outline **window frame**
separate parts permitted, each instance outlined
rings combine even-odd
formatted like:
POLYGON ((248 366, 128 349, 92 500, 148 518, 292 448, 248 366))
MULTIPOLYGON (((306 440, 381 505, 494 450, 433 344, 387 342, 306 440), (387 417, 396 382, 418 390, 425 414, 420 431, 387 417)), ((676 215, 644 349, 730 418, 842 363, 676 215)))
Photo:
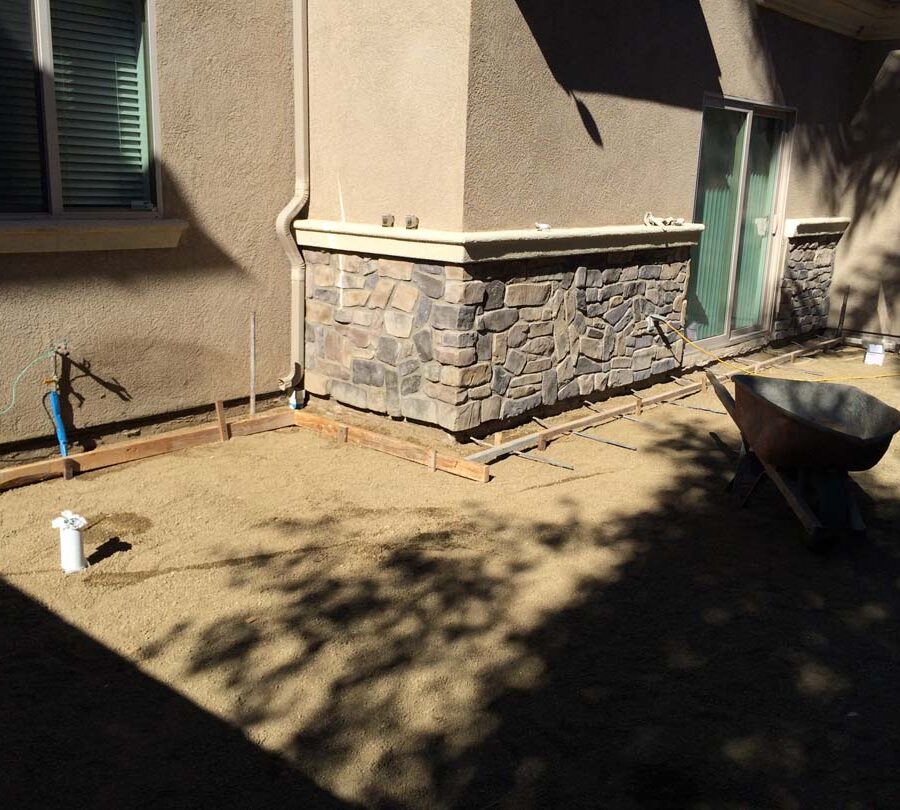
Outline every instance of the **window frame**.
POLYGON ((163 218, 161 162, 160 157, 159 106, 156 88, 157 65, 155 0, 133 0, 136 15, 143 11, 144 63, 148 125, 147 131, 153 207, 145 210, 133 210, 121 208, 104 208, 65 210, 62 201, 62 185, 54 74, 53 41, 50 8, 50 0, 29 0, 33 35, 34 67, 39 77, 38 90, 39 127, 42 139, 42 161, 48 211, 36 212, 12 212, 0 214, 0 222, 26 220, 40 222, 91 220, 152 220, 163 218))

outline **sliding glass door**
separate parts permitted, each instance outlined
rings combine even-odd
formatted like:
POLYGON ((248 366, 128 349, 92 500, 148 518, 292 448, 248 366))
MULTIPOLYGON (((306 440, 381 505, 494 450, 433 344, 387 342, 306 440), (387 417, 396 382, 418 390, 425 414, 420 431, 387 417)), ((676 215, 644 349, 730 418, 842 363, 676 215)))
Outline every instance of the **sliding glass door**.
POLYGON ((704 114, 695 219, 705 225, 704 233, 693 253, 688 305, 688 330, 693 338, 731 340, 763 330, 766 312, 767 270, 776 227, 776 192, 785 134, 785 118, 777 114, 726 105, 706 108, 704 114))

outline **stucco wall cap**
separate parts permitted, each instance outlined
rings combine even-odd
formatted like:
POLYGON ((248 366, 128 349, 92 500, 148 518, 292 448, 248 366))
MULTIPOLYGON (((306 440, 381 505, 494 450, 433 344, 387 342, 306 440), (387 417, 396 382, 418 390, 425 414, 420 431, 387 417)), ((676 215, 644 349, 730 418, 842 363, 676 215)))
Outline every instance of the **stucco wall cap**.
POLYGON ((175 219, 122 219, 118 220, 18 220, 0 221, 0 253, 40 253, 175 248, 179 243, 182 235, 188 226, 186 221, 175 219))
POLYGON ((697 244, 704 228, 703 224, 689 223, 679 227, 659 227, 640 225, 606 226, 541 230, 535 229, 457 232, 421 229, 413 231, 401 228, 385 228, 371 225, 320 220, 303 220, 295 223, 298 244, 302 247, 455 263, 468 263, 497 260, 693 246, 697 244))
POLYGON ((809 236, 842 235, 850 225, 851 219, 840 217, 830 217, 828 218, 804 218, 786 219, 785 224, 785 236, 789 239, 809 236))

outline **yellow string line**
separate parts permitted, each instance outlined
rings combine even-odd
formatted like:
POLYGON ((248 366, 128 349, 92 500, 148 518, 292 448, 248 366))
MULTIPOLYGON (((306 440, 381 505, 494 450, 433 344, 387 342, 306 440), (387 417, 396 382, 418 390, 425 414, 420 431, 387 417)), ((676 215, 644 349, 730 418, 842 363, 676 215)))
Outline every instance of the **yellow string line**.
MULTIPOLYGON (((743 364, 739 365, 709 351, 692 340, 666 320, 664 320, 667 326, 687 343, 703 354, 726 366, 730 367, 750 376, 766 377, 765 373, 757 371, 743 364)), ((891 372, 882 374, 868 375, 841 376, 811 380, 811 382, 821 383, 828 382, 838 382, 858 380, 867 380, 900 377, 900 372, 891 372)))

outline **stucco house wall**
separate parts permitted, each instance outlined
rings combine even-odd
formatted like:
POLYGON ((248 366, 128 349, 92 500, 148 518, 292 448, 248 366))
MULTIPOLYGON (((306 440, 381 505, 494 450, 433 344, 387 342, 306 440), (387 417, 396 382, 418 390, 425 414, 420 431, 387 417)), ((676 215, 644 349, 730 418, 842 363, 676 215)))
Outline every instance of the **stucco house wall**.
MULTIPOLYGON (((68 405, 76 428, 166 413, 248 394, 249 313, 255 309, 258 320, 258 378, 260 391, 276 390, 278 377, 288 372, 289 275, 287 261, 274 233, 274 218, 290 196, 293 183, 291 5, 281 0, 155 0, 162 166, 162 195, 166 218, 182 218, 190 224, 175 249, 0 255, 0 407, 5 406, 9 382, 18 370, 57 339, 68 338, 73 360, 89 368, 93 378, 74 368, 68 405)), ((51 366, 46 362, 27 376, 19 386, 17 408, 0 419, 0 445, 54 432, 41 404, 51 366)))
POLYGON ((464 430, 644 381, 668 370, 675 357, 644 330, 643 316, 662 305, 678 321, 690 272, 690 254, 635 244, 622 255, 597 227, 632 233, 646 211, 692 219, 706 93, 795 110, 783 214, 788 223, 775 241, 771 338, 788 339, 822 330, 829 316, 843 215, 853 218, 864 246, 886 235, 865 188, 874 178, 862 165, 880 150, 874 169, 891 162, 891 148, 861 106, 877 88, 885 46, 866 43, 759 7, 753 0, 648 0, 627 4, 610 0, 573 0, 555 5, 537 0, 471 0, 450 5, 449 26, 389 2, 353 21, 369 28, 342 30, 341 9, 315 12, 334 19, 341 57, 312 56, 312 128, 313 156, 311 221, 297 231, 313 271, 307 277, 306 390, 358 407, 464 430), (564 258, 534 237, 535 223, 549 223, 548 235, 581 228, 583 252, 568 250, 564 258), (418 215, 428 235, 379 229, 380 215, 400 206, 418 215), (505 239, 522 250, 513 263, 473 253, 465 239, 505 239), (441 40, 438 56, 430 51, 414 89, 402 84, 405 64, 441 40), (343 127, 333 108, 362 103, 367 119, 359 129, 343 127), (541 306, 495 308, 500 300, 516 301, 524 288, 541 292, 541 306), (564 330, 556 303, 572 295, 564 330), (363 187, 343 192, 343 177, 355 177, 363 187), (812 219, 831 218, 821 233, 808 227, 812 219), (441 241, 467 246, 461 252, 434 248, 441 241), (394 161, 393 143, 406 147, 401 165, 394 161), (438 75, 433 67, 445 60, 455 68, 438 75), (385 51, 383 68, 374 51, 385 51))
POLYGON ((649 0, 629 4, 575 0, 559 5, 532 0, 473 0, 466 161, 466 229, 526 227, 540 220, 561 227, 635 223, 648 211, 692 218, 705 92, 797 108, 795 147, 787 205, 787 217, 832 216, 840 212, 831 190, 830 149, 849 111, 851 83, 862 46, 852 39, 759 8, 745 0, 649 0))
POLYGON ((310 218, 380 225, 383 213, 394 215, 399 225, 407 215, 418 216, 422 228, 457 230, 462 228, 470 19, 470 0, 443 0, 439 3, 410 3, 399 0, 329 0, 309 4, 309 29, 311 180, 310 218))

